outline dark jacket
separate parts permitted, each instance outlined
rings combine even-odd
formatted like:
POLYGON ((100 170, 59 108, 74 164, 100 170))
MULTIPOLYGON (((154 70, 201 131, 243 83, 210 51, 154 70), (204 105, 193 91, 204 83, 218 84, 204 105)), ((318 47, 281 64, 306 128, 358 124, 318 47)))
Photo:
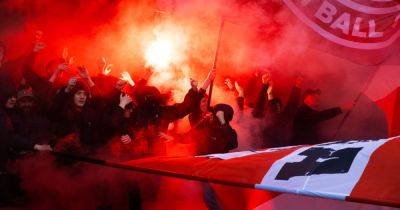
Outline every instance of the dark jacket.
POLYGON ((113 107, 112 105, 110 112, 106 114, 105 118, 107 123, 107 132, 106 136, 111 138, 116 136, 129 135, 133 140, 135 137, 135 130, 139 129, 139 126, 137 122, 138 121, 137 117, 135 113, 138 110, 134 109, 133 113, 131 113, 131 117, 127 118, 124 115, 124 111, 120 106, 114 105, 113 107))
POLYGON ((258 118, 263 118, 265 115, 266 106, 267 102, 266 97, 267 91, 269 87, 269 85, 267 85, 263 84, 259 93, 257 97, 257 99, 254 107, 252 111, 252 113, 253 117, 258 118))
POLYGON ((202 120, 204 116, 202 115, 205 114, 201 111, 200 107, 200 103, 203 97, 205 96, 206 92, 205 90, 201 89, 196 93, 198 94, 194 95, 193 96, 194 108, 190 114, 189 115, 189 120, 191 127, 196 127, 201 120, 202 120))
POLYGON ((60 139, 72 134, 76 134, 80 143, 85 147, 93 149, 104 144, 106 140, 103 134, 103 110, 97 110, 92 107, 101 107, 96 105, 90 104, 90 98, 88 98, 86 103, 82 110, 78 111, 73 103, 73 97, 72 93, 66 93, 65 88, 61 88, 54 98, 52 106, 50 110, 50 117, 53 123, 56 137, 60 139))
MULTIPOLYGON (((183 102, 170 105, 160 105, 160 102, 155 99, 142 100, 136 96, 136 99, 138 99, 137 116, 138 120, 138 124, 145 128, 151 125, 158 127, 159 130, 164 132, 168 129, 168 124, 183 118, 194 111, 197 107, 198 101, 198 92, 192 89, 190 89, 184 98, 183 102)), ((140 98, 146 98, 146 96, 140 98)))
POLYGON ((290 126, 291 126, 297 110, 299 106, 301 94, 301 89, 296 87, 292 88, 287 104, 283 108, 281 101, 276 98, 272 100, 267 100, 267 95, 268 85, 263 85, 259 93, 256 105, 252 113, 255 118, 265 118, 265 126, 263 130, 263 143, 262 147, 265 148, 280 147, 289 145, 290 137, 290 126))
POLYGON ((47 144, 54 139, 51 129, 50 123, 48 119, 35 111, 29 114, 25 114, 20 111, 16 111, 15 113, 10 116, 12 127, 12 133, 11 131, 12 137, 11 142, 13 150, 19 151, 20 150, 33 150, 34 144, 47 144))
POLYGON ((199 102, 199 95, 203 94, 191 89, 190 89, 186 95, 185 94, 184 101, 181 103, 177 103, 172 105, 166 106, 162 106, 160 110, 160 116, 161 124, 163 127, 168 126, 168 124, 184 117, 188 115, 194 111, 197 107, 199 102))
POLYGON ((320 122, 328 120, 342 113, 342 110, 339 108, 333 108, 320 111, 315 110, 308 106, 303 104, 303 105, 299 107, 294 120, 294 136, 292 140, 292 145, 309 144, 314 144, 321 143, 321 139, 319 139, 317 126, 318 126, 320 122))
POLYGON ((27 57, 22 70, 23 76, 26 80, 27 86, 31 87, 34 91, 35 96, 37 100, 39 107, 42 111, 46 111, 49 107, 48 107, 51 101, 50 101, 52 94, 54 94, 53 84, 48 81, 48 78, 45 78, 38 75, 33 69, 34 62, 36 58, 37 54, 36 53, 32 53, 27 56, 27 57))
POLYGON ((12 128, 11 121, 4 110, 0 108, 0 173, 5 171, 6 169, 6 165, 9 158, 9 152, 11 136, 11 130, 12 128))
POLYGON ((222 125, 218 122, 210 120, 204 120, 199 123, 196 127, 192 128, 187 135, 194 142, 196 142, 197 147, 197 155, 211 154, 218 153, 226 153, 238 147, 237 134, 235 130, 228 124, 222 125))

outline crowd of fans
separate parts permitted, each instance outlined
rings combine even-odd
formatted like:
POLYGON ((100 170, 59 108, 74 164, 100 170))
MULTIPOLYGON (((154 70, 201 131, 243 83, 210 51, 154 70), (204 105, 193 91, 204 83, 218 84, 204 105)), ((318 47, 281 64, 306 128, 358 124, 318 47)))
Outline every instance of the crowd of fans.
POLYGON ((176 142, 195 145, 195 156, 214 153, 225 153, 238 147, 237 133, 230 123, 234 117, 233 105, 239 107, 239 112, 250 108, 253 118, 261 119, 263 130, 263 146, 255 149, 277 147, 300 144, 312 144, 319 143, 316 127, 319 122, 330 119, 341 113, 341 107, 320 111, 316 110, 321 92, 317 90, 306 90, 303 95, 301 89, 303 79, 300 75, 294 83, 289 99, 285 105, 274 93, 274 86, 269 71, 257 76, 262 85, 261 90, 249 90, 258 94, 253 105, 246 105, 246 89, 232 79, 226 78, 225 83, 227 89, 237 92, 236 105, 218 104, 210 107, 208 102, 209 98, 206 92, 216 75, 215 70, 211 70, 201 86, 195 79, 190 81, 191 86, 182 102, 166 106, 164 95, 156 87, 148 85, 144 79, 134 82, 128 72, 124 72, 121 79, 110 75, 111 67, 103 60, 99 75, 92 77, 84 66, 73 67, 73 60, 66 55, 48 65, 48 77, 39 76, 33 69, 35 58, 46 45, 38 42, 26 58, 16 61, 6 61, 6 45, 0 45, 0 175, 8 174, 7 165, 28 151, 54 151, 85 156, 96 156, 100 154, 109 159, 126 160, 157 155, 165 155, 165 142, 176 142), (169 124, 185 117, 189 116, 191 130, 183 134, 171 133, 168 129, 169 124), (19 62, 22 66, 20 73, 11 68, 13 62, 19 62))

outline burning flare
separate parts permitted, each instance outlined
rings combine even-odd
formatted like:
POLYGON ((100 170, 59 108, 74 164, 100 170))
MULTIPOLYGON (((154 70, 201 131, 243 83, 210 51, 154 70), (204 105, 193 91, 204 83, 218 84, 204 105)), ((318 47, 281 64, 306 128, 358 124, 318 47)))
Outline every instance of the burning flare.
POLYGON ((145 57, 147 65, 159 70, 168 68, 171 64, 173 59, 174 53, 173 44, 170 40, 163 38, 165 39, 158 39, 153 41, 148 47, 145 53, 145 57))
POLYGON ((174 100, 176 101, 180 101, 190 86, 189 79, 190 68, 187 62, 187 37, 182 28, 167 21, 161 25, 157 26, 153 29, 154 39, 147 42, 144 51, 144 56, 147 67, 151 67, 153 73, 149 81, 150 84, 158 87, 165 88, 172 91, 174 100))

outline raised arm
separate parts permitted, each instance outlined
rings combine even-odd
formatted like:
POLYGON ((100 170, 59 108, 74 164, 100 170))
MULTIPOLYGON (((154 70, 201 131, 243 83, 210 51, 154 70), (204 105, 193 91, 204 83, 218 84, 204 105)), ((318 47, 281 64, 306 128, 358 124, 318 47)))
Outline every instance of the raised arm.
POLYGON ((270 78, 269 74, 264 74, 262 77, 262 86, 257 98, 257 100, 255 108, 254 108, 252 113, 253 117, 257 118, 261 118, 264 117, 265 113, 266 97, 266 95, 268 91, 270 82, 270 78))

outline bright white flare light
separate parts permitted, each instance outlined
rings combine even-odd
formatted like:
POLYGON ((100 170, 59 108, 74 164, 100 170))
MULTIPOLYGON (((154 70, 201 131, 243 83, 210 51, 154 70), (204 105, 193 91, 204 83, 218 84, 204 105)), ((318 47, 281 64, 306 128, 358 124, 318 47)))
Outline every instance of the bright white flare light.
POLYGON ((146 67, 151 67, 152 74, 148 81, 150 85, 153 85, 166 91, 172 91, 174 101, 182 101, 185 94, 190 87, 189 78, 190 67, 187 63, 187 56, 186 58, 188 44, 187 35, 182 28, 172 23, 166 22, 164 24, 157 26, 153 29, 153 39, 144 41, 144 58, 146 67))
POLYGON ((172 61, 174 55, 173 54, 173 45, 169 40, 163 39, 160 39, 153 41, 148 47, 145 53, 145 57, 148 64, 158 70, 168 68, 172 61))

